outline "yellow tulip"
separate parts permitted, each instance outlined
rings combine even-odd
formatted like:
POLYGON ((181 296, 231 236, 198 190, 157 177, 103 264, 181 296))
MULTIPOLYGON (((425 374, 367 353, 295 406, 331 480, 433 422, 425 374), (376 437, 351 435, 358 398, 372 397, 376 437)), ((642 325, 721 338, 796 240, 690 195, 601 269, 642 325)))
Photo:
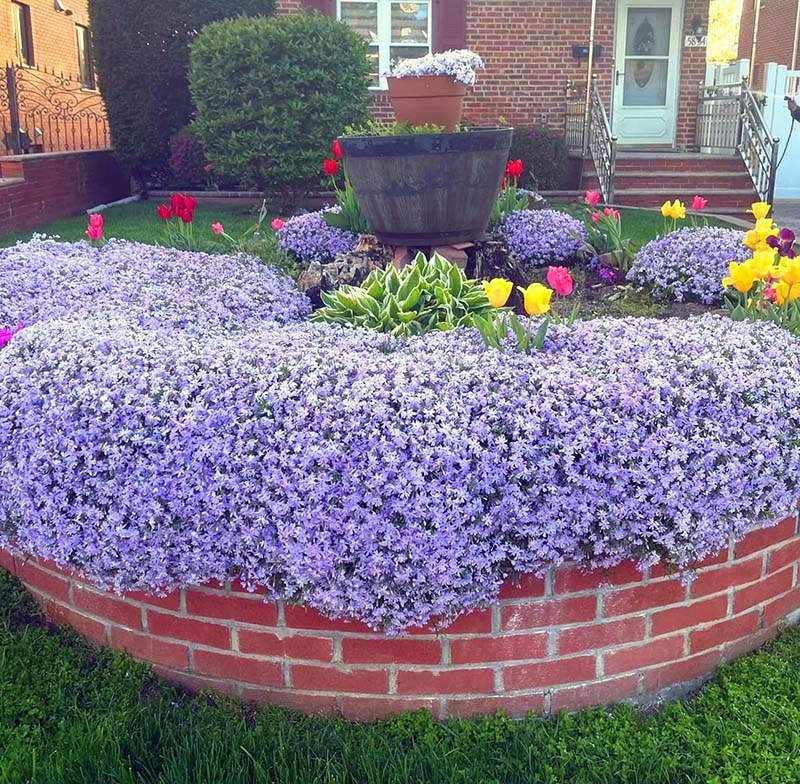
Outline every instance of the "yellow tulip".
POLYGON ((774 273, 774 275, 789 286, 800 284, 800 258, 789 259, 787 258, 782 258, 774 273))
POLYGON ((671 216, 671 212, 672 206, 671 202, 668 199, 661 207, 661 213, 664 218, 667 218, 671 216))
POLYGON ((482 283, 487 297, 492 306, 496 308, 500 308, 506 305, 513 289, 513 283, 500 278, 495 278, 490 281, 482 283))
POLYGON ((531 284, 526 288, 518 287, 524 296, 524 304, 527 313, 532 316, 537 316, 546 314, 550 309, 550 304, 553 291, 540 283, 536 282, 531 284))
POLYGON ((729 276, 724 278, 722 282, 724 286, 732 286, 738 291, 742 293, 748 292, 754 285, 756 279, 751 265, 746 262, 741 264, 736 262, 731 262, 729 266, 729 276))
POLYGON ((747 210, 758 220, 766 218, 770 212, 771 206, 768 202, 758 202, 752 204, 750 210, 747 210))
POLYGON ((800 299, 800 286, 794 285, 795 286, 790 285, 783 281, 779 281, 772 286, 772 290, 774 294, 775 300, 779 305, 783 305, 787 300, 792 301, 800 299))
POLYGON ((750 267, 755 278, 759 280, 763 280, 776 272, 775 259, 776 261, 776 255, 774 250, 757 250, 751 259, 746 262, 750 267))
POLYGON ((743 242, 745 246, 754 251, 756 251, 762 244, 762 239, 756 230, 753 229, 746 232, 743 242))
POLYGON ((670 213, 670 217, 676 220, 682 219, 686 219, 686 208, 684 204, 680 200, 676 199, 671 206, 670 213))

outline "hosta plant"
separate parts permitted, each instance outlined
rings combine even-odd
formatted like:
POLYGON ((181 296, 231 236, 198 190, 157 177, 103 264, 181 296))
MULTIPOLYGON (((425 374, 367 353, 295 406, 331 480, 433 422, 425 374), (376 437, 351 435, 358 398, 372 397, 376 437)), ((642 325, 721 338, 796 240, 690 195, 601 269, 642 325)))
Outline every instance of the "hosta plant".
POLYGON ((390 266, 386 269, 373 271, 361 287, 343 286, 336 291, 321 294, 324 306, 311 317, 314 321, 356 326, 398 336, 419 335, 434 331, 445 331, 461 326, 472 326, 474 317, 487 317, 493 309, 482 286, 476 282, 469 280, 461 269, 435 253, 430 259, 420 252, 413 263, 401 269, 390 266))

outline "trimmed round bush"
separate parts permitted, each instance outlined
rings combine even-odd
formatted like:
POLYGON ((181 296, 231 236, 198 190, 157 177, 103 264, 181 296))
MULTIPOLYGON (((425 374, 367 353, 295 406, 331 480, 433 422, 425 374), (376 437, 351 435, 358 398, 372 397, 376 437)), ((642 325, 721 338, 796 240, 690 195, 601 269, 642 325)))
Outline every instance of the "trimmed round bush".
POLYGON ((516 260, 526 267, 534 267, 563 264, 574 259, 579 249, 588 239, 583 222, 559 210, 522 210, 511 213, 502 223, 498 230, 505 236, 509 250, 516 260))
MULTIPOLYGON (((284 251, 293 255, 300 264, 307 265, 313 262, 326 262, 335 258, 338 254, 352 252, 358 243, 358 235, 348 230, 336 228, 325 221, 323 216, 324 210, 290 217, 276 233, 279 247, 284 251)), ((330 209, 337 212, 341 209, 337 206, 330 209)))
POLYGON ((235 330, 267 323, 283 324, 297 320, 311 311, 310 301, 298 291, 292 280, 254 258, 203 254, 113 240, 100 249, 85 242, 66 244, 47 239, 37 240, 0 250, 0 325, 23 323, 29 326, 38 322, 56 319, 77 319, 95 316, 120 316, 145 328, 184 328, 194 330, 235 330))
POLYGON ((556 190, 563 187, 566 179, 569 159, 567 146, 563 134, 554 132, 546 126, 514 127, 513 141, 509 154, 509 160, 523 160, 524 172, 518 184, 522 187, 543 190, 556 190))
POLYGON ((331 141, 348 127, 367 121, 370 77, 364 38, 344 24, 319 14, 298 14, 278 17, 229 20, 208 25, 192 47, 190 77, 192 94, 197 110, 194 125, 217 172, 224 177, 235 180, 244 187, 281 193, 292 201, 321 182, 323 158, 330 157, 331 141))
MULTIPOLYGON (((394 631, 490 603, 510 574, 542 571, 567 559, 606 568, 633 557, 644 566, 665 560, 685 569, 759 521, 777 521, 795 508, 800 471, 800 342, 768 323, 738 323, 712 316, 688 320, 602 320, 576 323, 572 330, 552 325, 544 350, 528 355, 486 349, 475 331, 462 329, 402 341, 371 332, 298 322, 261 327, 224 301, 215 322, 247 324, 241 331, 174 329, 168 317, 154 330, 115 306, 110 316, 42 320, 18 333, 0 353, 0 540, 83 572, 104 586, 158 590, 239 576, 249 585, 266 585, 271 596, 303 602, 332 617, 351 617, 394 631)), ((7 321, 24 320, 33 296, 18 287, 2 295, 7 321)), ((191 285, 182 293, 201 325, 214 290, 191 285)), ((71 281, 74 246, 64 246, 64 258, 53 257, 50 283, 71 281)), ((110 274, 97 295, 119 302, 110 274)), ((140 246, 131 246, 130 264, 142 263, 140 246)), ((56 301, 52 316, 74 312, 56 301)))
POLYGON ((743 244, 744 232, 734 229, 711 227, 692 228, 687 227, 669 233, 646 244, 636 256, 627 276, 628 280, 641 287, 648 287, 655 298, 680 302, 693 300, 708 304, 722 302, 723 292, 722 279, 728 274, 729 262, 734 261, 742 262, 751 256, 752 252, 743 244))

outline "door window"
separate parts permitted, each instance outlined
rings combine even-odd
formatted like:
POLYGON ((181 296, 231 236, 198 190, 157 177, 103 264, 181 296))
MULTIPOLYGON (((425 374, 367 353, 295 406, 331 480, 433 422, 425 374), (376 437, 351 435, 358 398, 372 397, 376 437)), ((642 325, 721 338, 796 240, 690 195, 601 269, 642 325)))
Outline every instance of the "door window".
POLYGON ((669 59, 672 18, 672 8, 629 8, 627 18, 624 66, 623 106, 666 106, 669 68, 669 59))

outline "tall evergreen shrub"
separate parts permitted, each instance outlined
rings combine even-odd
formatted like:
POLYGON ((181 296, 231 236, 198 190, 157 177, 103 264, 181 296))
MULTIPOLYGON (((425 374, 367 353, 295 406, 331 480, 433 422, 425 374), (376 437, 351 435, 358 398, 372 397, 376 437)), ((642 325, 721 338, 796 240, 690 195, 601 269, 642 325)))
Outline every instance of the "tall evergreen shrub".
POLYGON ((99 85, 106 103, 113 146, 119 159, 130 167, 135 176, 143 179, 148 172, 166 165, 169 157, 169 138, 190 121, 193 111, 188 82, 189 46, 206 24, 215 20, 244 15, 271 15, 275 9, 275 0, 170 0, 166 2, 151 0, 88 0, 99 85))

